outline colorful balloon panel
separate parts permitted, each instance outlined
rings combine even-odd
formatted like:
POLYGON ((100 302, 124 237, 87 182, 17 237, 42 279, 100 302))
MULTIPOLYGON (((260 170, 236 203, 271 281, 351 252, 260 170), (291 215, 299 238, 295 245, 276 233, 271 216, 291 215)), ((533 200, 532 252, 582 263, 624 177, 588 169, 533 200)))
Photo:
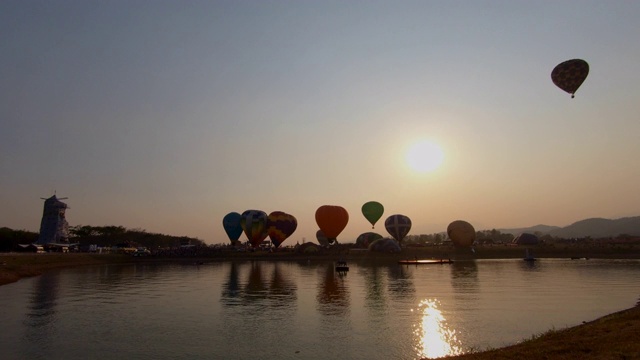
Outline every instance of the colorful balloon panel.
POLYGON ((411 228, 411 220, 407 216, 399 214, 388 216, 388 218, 385 221, 385 227, 387 231, 397 242, 401 244, 403 239, 407 235, 411 228))
POLYGON ((384 212, 384 206, 378 202, 374 201, 370 201, 362 205, 362 212, 365 218, 372 224, 372 228, 374 228, 376 223, 382 216, 384 212))
POLYGON ((468 247, 472 245, 475 240, 476 236, 476 232, 473 226, 469 223, 465 221, 461 220, 457 220, 450 223, 447 228, 447 233, 449 237, 452 241, 455 246, 462 247, 468 247))
POLYGON ((242 213, 241 224, 244 232, 252 246, 253 247, 258 247, 267 236, 267 225, 268 217, 266 213, 262 211, 258 210, 248 210, 242 213))
POLYGON ((566 92, 572 95, 572 99, 575 93, 582 84, 588 75, 589 71, 589 66, 587 62, 581 59, 571 59, 573 60, 568 60, 557 65, 553 70, 551 74, 551 78, 554 84, 566 92))
POLYGON ((223 219, 223 227, 229 238, 232 243, 237 241, 241 235, 243 231, 241 224, 242 215, 236 212, 231 212, 226 215, 223 219))
POLYGON ((297 227, 297 220, 294 216, 281 211, 274 211, 268 215, 267 229, 267 233, 274 246, 277 248, 280 244, 294 233, 297 227))
POLYGON ((330 242, 336 239, 346 226, 348 222, 349 218, 348 212, 342 206, 328 205, 322 205, 316 211, 315 218, 318 225, 330 242))

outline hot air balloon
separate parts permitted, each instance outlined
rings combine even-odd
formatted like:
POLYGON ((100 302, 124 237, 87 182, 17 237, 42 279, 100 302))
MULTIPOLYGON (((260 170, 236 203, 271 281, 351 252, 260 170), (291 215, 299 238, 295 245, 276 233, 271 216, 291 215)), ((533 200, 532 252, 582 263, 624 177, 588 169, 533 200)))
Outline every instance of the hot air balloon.
POLYGON ((316 233, 316 238, 319 244, 324 247, 328 247, 330 245, 329 242, 329 241, 322 231, 323 230, 318 230, 316 233))
POLYGON ((369 251, 377 252, 390 253, 397 253, 401 252, 401 247, 397 241, 393 239, 389 238, 382 238, 374 241, 369 245, 369 251))
POLYGON ((383 215, 384 209, 383 205, 378 202, 374 201, 369 201, 362 206, 362 212, 365 218, 372 224, 372 228, 374 228, 375 224, 381 217, 383 215))
POLYGON ((554 68, 551 74, 551 78, 554 84, 567 93, 571 94, 571 98, 574 98, 574 94, 585 80, 589 72, 589 66, 587 62, 581 59, 572 59, 561 63, 554 68))
POLYGON ((538 245, 540 241, 539 242, 539 238, 535 235, 530 233, 521 233, 521 234, 514 238, 512 242, 513 243, 519 245, 538 245))
POLYGON ((399 214, 388 216, 385 222, 385 227, 389 234, 401 245, 403 238, 407 235, 411 228, 411 220, 407 216, 399 214))
POLYGON ((371 232, 368 232, 360 234, 356 240, 356 246, 360 248, 368 248, 370 244, 374 242, 376 240, 381 239, 384 237, 383 236, 377 233, 371 232))
POLYGON ((348 212, 342 206, 328 205, 323 205, 316 210, 315 217, 318 225, 328 239, 331 244, 336 240, 338 235, 343 231, 347 224, 349 219, 348 212))
POLYGON ((320 247, 317 245, 310 242, 306 242, 297 247, 296 252, 304 254, 315 254, 319 252, 320 252, 320 247))
POLYGON ((275 211, 268 214, 267 227, 267 233, 273 244, 277 249, 283 241, 293 234, 297 227, 297 221, 294 216, 280 211, 275 211))
POLYGON ((237 242, 243 231, 243 229, 241 225, 241 221, 242 215, 236 212, 231 212, 226 215, 223 219, 223 227, 229 238, 232 243, 237 242))
POLYGON ((262 211, 258 210, 248 210, 242 213, 241 224, 244 232, 253 248, 258 247, 267 236, 267 220, 268 218, 266 213, 262 211))
POLYGON ((465 221, 461 220, 457 220, 450 223, 447 228, 447 233, 449 237, 452 241, 455 246, 462 247, 468 247, 472 245, 476 237, 476 233, 474 227, 469 223, 465 221))

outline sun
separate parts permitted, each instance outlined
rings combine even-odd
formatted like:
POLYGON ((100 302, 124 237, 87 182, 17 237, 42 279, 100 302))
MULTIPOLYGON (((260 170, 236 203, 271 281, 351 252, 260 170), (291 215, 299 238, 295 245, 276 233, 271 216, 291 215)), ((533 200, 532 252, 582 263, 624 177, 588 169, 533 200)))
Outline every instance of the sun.
POLYGON ((440 146, 428 140, 424 140, 415 143, 409 148, 406 154, 406 161, 409 167, 414 171, 420 173, 427 173, 436 170, 442 163, 444 159, 444 154, 440 146))

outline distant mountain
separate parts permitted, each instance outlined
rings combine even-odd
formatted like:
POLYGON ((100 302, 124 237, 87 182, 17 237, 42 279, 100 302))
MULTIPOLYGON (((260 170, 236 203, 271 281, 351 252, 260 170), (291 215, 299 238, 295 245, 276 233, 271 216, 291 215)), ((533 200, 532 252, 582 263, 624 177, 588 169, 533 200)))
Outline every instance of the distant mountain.
POLYGON ((497 229, 503 233, 509 233, 515 235, 525 232, 534 233, 548 234, 555 237, 566 238, 580 238, 585 237, 598 238, 615 237, 619 235, 624 234, 635 236, 640 236, 640 216, 615 219, 593 218, 578 221, 565 227, 561 227, 545 225, 538 225, 524 228, 502 229, 497 229))
POLYGON ((636 236, 640 236, 640 216, 615 219, 615 220, 600 218, 592 218, 579 221, 563 228, 557 229, 549 232, 550 235, 557 237, 569 238, 574 237, 589 237, 593 238, 614 237, 623 234, 636 236))

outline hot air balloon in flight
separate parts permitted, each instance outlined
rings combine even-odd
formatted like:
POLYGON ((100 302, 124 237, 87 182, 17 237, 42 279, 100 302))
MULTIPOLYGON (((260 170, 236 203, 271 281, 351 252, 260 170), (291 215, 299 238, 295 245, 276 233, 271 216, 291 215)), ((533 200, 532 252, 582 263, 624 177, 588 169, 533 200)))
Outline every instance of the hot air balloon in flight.
POLYGON ((292 235, 297 227, 297 221, 294 216, 280 211, 275 211, 268 214, 267 227, 267 233, 274 246, 278 248, 282 242, 292 235))
POLYGON ((244 232, 253 248, 258 247, 267 236, 267 221, 268 217, 266 213, 262 211, 258 210, 248 210, 243 213, 241 219, 241 225, 244 231, 244 232))
POLYGON ((407 235, 411 228, 411 220, 407 216, 399 214, 388 216, 385 222, 385 227, 389 234, 401 245, 403 238, 407 235))
POLYGON ((447 233, 449 237, 452 241, 455 246, 460 247, 470 247, 474 242, 476 237, 476 233, 474 227, 469 223, 465 221, 461 220, 457 220, 450 223, 447 228, 447 233))
POLYGON ((587 62, 581 59, 571 59, 563 62, 557 65, 553 70, 551 74, 551 78, 554 84, 567 93, 571 94, 571 98, 574 98, 574 94, 585 80, 589 72, 589 66, 587 62))
POLYGON ((243 229, 241 225, 241 221, 242 215, 236 212, 231 212, 226 215, 223 219, 223 227, 229 238, 232 243, 234 243, 238 240, 242 233, 243 229))
POLYGON ((372 228, 374 228, 375 224, 382 216, 384 212, 384 206, 378 202, 374 201, 370 201, 362 205, 362 212, 365 218, 372 224, 372 228))
POLYGON ((328 238, 326 237, 322 231, 323 230, 318 230, 316 233, 316 238, 319 244, 324 247, 328 247, 330 245, 329 242, 328 238))
POLYGON ((336 240, 338 235, 343 231, 347 224, 349 219, 348 212, 342 206, 328 205, 323 205, 316 210, 315 217, 318 225, 328 239, 331 244, 336 240))

